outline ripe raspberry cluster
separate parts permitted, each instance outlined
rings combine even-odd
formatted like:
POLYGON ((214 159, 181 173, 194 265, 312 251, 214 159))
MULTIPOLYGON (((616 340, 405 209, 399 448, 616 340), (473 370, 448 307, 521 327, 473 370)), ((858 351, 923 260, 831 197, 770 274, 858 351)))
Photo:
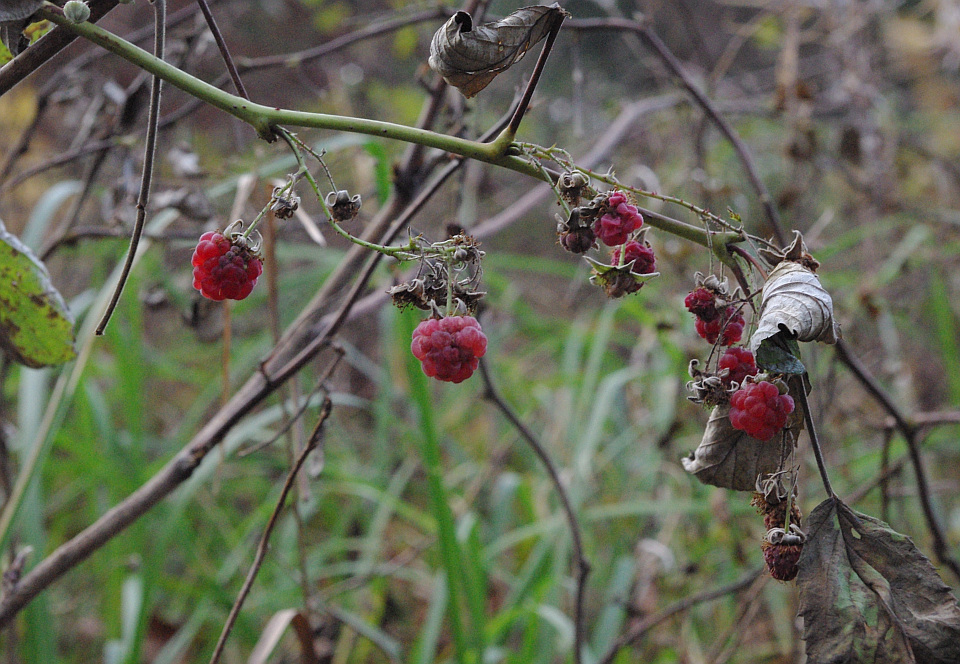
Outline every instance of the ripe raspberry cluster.
POLYGON ((411 347, 412 352, 417 359, 421 361, 423 370, 426 375, 447 382, 459 383, 470 377, 479 365, 479 359, 486 353, 487 341, 477 320, 470 316, 447 316, 440 319, 431 318, 421 322, 413 332, 411 347))
POLYGON ((767 381, 747 383, 731 396, 729 417, 731 425, 736 429, 743 431, 757 440, 768 441, 784 428, 788 417, 795 408, 793 398, 780 392, 776 385, 767 381))
POLYGON ((593 229, 596 236, 605 244, 612 247, 626 243, 630 233, 640 228, 644 221, 636 206, 629 203, 626 195, 618 191, 614 191, 607 196, 606 205, 607 211, 594 222, 593 229))
POLYGON ((251 292, 263 270, 261 257, 251 249, 241 237, 229 238, 218 231, 209 231, 201 236, 192 258, 194 286, 206 298, 217 301, 226 299, 241 300, 247 297, 251 292))
POLYGON ((727 369, 728 373, 722 380, 723 384, 729 388, 734 382, 742 386, 746 377, 756 375, 758 370, 753 353, 748 349, 737 346, 730 346, 718 360, 718 371, 727 369))
POLYGON ((728 346, 741 340, 746 321, 735 306, 721 303, 719 307, 716 293, 707 288, 700 286, 686 296, 684 303, 687 309, 696 316, 695 326, 697 333, 709 343, 713 344, 720 340, 721 345, 728 346))
MULTIPOLYGON (((633 263, 631 271, 638 274, 650 274, 656 272, 656 259, 653 249, 647 244, 632 240, 622 245, 624 255, 623 262, 625 264, 633 263)), ((613 250, 611 263, 616 266, 620 264, 621 251, 621 247, 617 247, 613 250)), ((637 284, 637 290, 639 290, 639 284, 637 284)))

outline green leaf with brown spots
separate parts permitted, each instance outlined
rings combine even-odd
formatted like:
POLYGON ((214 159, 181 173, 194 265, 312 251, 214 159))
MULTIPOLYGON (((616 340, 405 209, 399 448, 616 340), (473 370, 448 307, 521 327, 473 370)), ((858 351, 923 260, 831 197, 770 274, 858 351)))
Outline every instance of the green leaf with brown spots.
POLYGON ((803 618, 808 664, 837 664, 869 662, 932 664, 955 664, 960 661, 960 606, 933 566, 908 537, 894 531, 885 523, 852 510, 836 497, 822 503, 812 512, 808 521, 808 535, 799 564, 800 614, 803 618))
POLYGON ((45 266, 28 247, 6 229, 0 221, 0 349, 15 361, 33 368, 61 364, 75 357, 74 340, 74 322, 60 294, 53 286, 45 266))

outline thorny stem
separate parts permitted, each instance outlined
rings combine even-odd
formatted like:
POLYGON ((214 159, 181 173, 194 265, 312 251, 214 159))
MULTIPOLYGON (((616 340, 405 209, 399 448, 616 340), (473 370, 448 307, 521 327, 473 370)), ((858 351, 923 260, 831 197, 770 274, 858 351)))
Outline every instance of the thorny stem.
MULTIPOLYGON (((275 140, 280 125, 324 129, 369 135, 401 141, 424 147, 435 148, 464 157, 508 169, 542 181, 549 181, 547 176, 527 158, 516 156, 504 150, 498 139, 491 143, 469 140, 417 128, 377 120, 289 110, 261 105, 223 91, 157 58, 113 34, 89 23, 74 24, 67 20, 56 6, 48 4, 38 12, 38 16, 71 30, 193 96, 249 124, 267 141, 275 140)), ((740 241, 742 237, 739 232, 716 234, 691 225, 674 222, 650 225, 716 250, 728 242, 740 241)), ((691 203, 685 205, 693 211, 728 227, 728 223, 704 210, 690 208, 691 203)), ((682 201, 656 195, 660 199, 683 205, 682 201)), ((641 195, 650 193, 623 187, 641 195)))
POLYGON ((587 577, 590 571, 590 565, 584 554, 581 527, 568 494, 557 469, 545 448, 499 393, 494 384, 486 361, 481 358, 479 366, 484 383, 484 398, 492 402, 517 430, 543 464, 556 490, 570 529, 574 556, 577 569, 577 584, 575 600, 575 636, 574 659, 577 664, 581 663, 585 643, 584 598, 587 577))
MULTIPOLYGON (((144 162, 138 200, 136 205, 137 215, 126 258, 114 292, 95 331, 96 336, 102 336, 107 325, 118 303, 133 264, 145 222, 146 208, 148 202, 153 172, 158 129, 159 110, 161 90, 161 78, 155 74, 152 81, 147 123, 148 127, 145 142, 144 162)), ((155 34, 154 53, 157 60, 163 63, 165 39, 166 0, 153 0, 155 16, 155 34)))
POLYGON ((570 27, 583 30, 622 30, 634 32, 647 42, 667 66, 680 81, 704 112, 713 122, 734 148, 750 182, 760 200, 777 240, 781 246, 786 246, 787 240, 778 211, 771 195, 761 179, 748 149, 741 138, 684 68, 680 61, 646 22, 614 18, 571 21, 570 27))
MULTIPOLYGON (((261 567, 269 548, 269 540, 297 475, 311 452, 323 441, 323 425, 329 416, 332 409, 332 404, 328 396, 322 405, 318 421, 312 433, 288 474, 280 495, 259 542, 255 556, 244 582, 225 623, 210 660, 210 664, 216 664, 219 659, 245 600, 261 567)), ((330 368, 336 366, 336 361, 330 368)))
MULTIPOLYGON (((315 179, 306 164, 300 148, 300 142, 287 130, 282 127, 276 127, 275 130, 290 147, 299 165, 299 171, 293 179, 294 181, 301 176, 307 180, 321 204, 331 226, 338 234, 353 243, 363 247, 394 258, 399 261, 412 260, 418 257, 412 240, 406 245, 391 247, 370 242, 352 235, 336 222, 315 179)), ((292 182, 285 187, 284 191, 292 187, 292 182)))

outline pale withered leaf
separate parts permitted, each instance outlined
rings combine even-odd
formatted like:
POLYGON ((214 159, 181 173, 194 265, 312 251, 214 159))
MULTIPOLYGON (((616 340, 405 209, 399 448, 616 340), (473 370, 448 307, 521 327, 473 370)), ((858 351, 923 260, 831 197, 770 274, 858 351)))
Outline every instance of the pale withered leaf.
POLYGON ((800 614, 803 618, 808 664, 838 664, 848 662, 897 662, 925 664, 946 664, 960 662, 960 605, 929 562, 908 537, 894 531, 885 523, 852 510, 835 497, 820 504, 809 516, 807 538, 799 563, 800 614))
POLYGON ((436 32, 431 42, 429 61, 430 67, 468 98, 476 95, 498 75, 520 60, 526 52, 559 25, 567 14, 556 4, 550 6, 533 6, 520 9, 499 21, 474 27, 471 15, 460 10, 436 32))
POLYGON ((803 422, 800 403, 791 415, 783 432, 766 442, 758 440, 733 427, 729 419, 730 404, 717 405, 711 413, 702 440, 696 450, 682 460, 683 468, 705 484, 741 491, 755 491, 757 477, 779 471, 793 450, 803 422))
POLYGON ((805 266, 791 261, 782 261, 769 275, 763 287, 758 327, 751 339, 751 348, 755 353, 762 341, 777 334, 783 329, 800 341, 821 341, 833 345, 839 338, 839 328, 834 319, 832 298, 822 286, 816 274, 805 266))

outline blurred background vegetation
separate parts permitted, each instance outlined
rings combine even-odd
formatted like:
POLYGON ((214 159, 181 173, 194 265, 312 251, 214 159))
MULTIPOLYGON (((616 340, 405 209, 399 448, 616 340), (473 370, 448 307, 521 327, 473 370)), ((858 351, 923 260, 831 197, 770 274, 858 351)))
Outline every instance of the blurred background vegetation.
MULTIPOLYGON (((295 167, 284 145, 265 145, 248 127, 211 108, 197 108, 163 128, 148 241, 105 338, 89 337, 111 274, 123 259, 139 174, 145 94, 117 121, 118 102, 142 74, 109 55, 57 80, 53 78, 95 49, 80 42, 0 99, 0 154, 5 161, 43 103, 37 132, 0 182, 0 219, 43 257, 78 319, 80 357, 62 370, 28 370, 3 362, 0 425, 4 496, 33 445, 44 446, 4 559, 33 546, 28 568, 136 489, 186 443, 258 364, 344 255, 346 244, 329 232, 321 248, 295 219, 276 227, 276 276, 230 309, 201 300, 191 286, 190 254, 200 233, 261 209, 273 183, 295 167), (96 141, 111 147, 38 170, 96 141), (68 228, 83 238, 51 245, 68 228), (224 321, 232 331, 225 357, 224 321)), ((746 142, 788 228, 802 231, 834 300, 846 340, 906 413, 948 423, 924 428, 923 447, 936 509, 954 556, 960 541, 960 417, 960 10, 952 0, 814 3, 755 0, 560 3, 576 18, 643 15, 746 142)), ((284 511, 262 569, 227 646, 223 662, 434 662, 453 658, 445 577, 423 453, 433 440, 440 447, 443 487, 474 594, 464 602, 488 663, 571 661, 574 579, 569 532, 547 474, 516 431, 484 397, 479 375, 459 386, 427 382, 408 346, 418 315, 383 306, 352 320, 338 337, 348 353, 331 382, 334 408, 321 457, 313 458, 297 490, 296 511, 284 511)), ((762 521, 744 495, 704 486, 682 471, 678 459, 698 444, 707 414, 686 400, 687 363, 709 352, 681 303, 695 272, 714 268, 701 248, 652 232, 661 277, 625 300, 608 301, 588 281, 588 267, 556 245, 553 197, 518 215, 511 212, 533 183, 483 165, 468 164, 410 224, 413 231, 440 238, 451 223, 469 229, 502 214, 512 221, 483 239, 487 357, 496 385, 553 456, 578 511, 592 568, 585 599, 589 650, 598 659, 625 630, 690 596, 737 580, 761 566, 762 521)), ((237 452, 273 437, 285 418, 279 394, 243 419, 186 484, 31 603, 0 639, 8 662, 200 662, 208 659, 290 465, 292 448, 316 420, 314 408, 288 438, 244 457, 237 452)), ((576 159, 590 151, 625 107, 648 101, 596 170, 612 168, 625 183, 683 198, 720 213, 733 209, 753 233, 771 233, 735 152, 654 54, 630 33, 578 31, 573 21, 561 33, 519 139, 567 149, 576 159)), ((441 12, 313 60, 243 73, 253 99, 265 104, 414 124, 424 103, 429 39, 446 17, 441 12)), ((877 475, 907 454, 886 413, 837 361, 831 348, 804 347, 815 388, 811 396, 836 490, 931 550, 909 465, 878 487, 877 475)), ((794 587, 761 577, 741 591, 677 612, 620 653, 617 662, 802 662, 794 587)), ((298 52, 383 21, 438 8, 436 3, 221 0, 211 5, 236 59, 298 52)), ((364 196, 356 233, 386 199, 402 144, 316 131, 299 135, 323 150, 338 186, 364 196)), ((477 136, 505 113, 534 61, 533 55, 470 101, 451 91, 438 128, 477 136)), ((191 15, 170 29, 170 59, 206 81, 220 78, 224 67, 190 0, 176 0, 169 10, 191 15)), ((117 8, 99 24, 127 35, 153 20, 146 2, 117 8)), ((825 497, 804 439, 801 503, 806 513, 825 497)), ((163 113, 189 108, 190 98, 167 86, 163 113)), ((315 362, 294 379, 308 394, 323 367, 315 362)), ((683 209, 644 200, 646 206, 697 224, 683 209)), ((370 291, 383 292, 399 274, 385 266, 370 291)), ((523 3, 490 2, 487 16, 503 16, 523 3)), ((304 211, 322 222, 319 203, 302 190, 304 211)))

